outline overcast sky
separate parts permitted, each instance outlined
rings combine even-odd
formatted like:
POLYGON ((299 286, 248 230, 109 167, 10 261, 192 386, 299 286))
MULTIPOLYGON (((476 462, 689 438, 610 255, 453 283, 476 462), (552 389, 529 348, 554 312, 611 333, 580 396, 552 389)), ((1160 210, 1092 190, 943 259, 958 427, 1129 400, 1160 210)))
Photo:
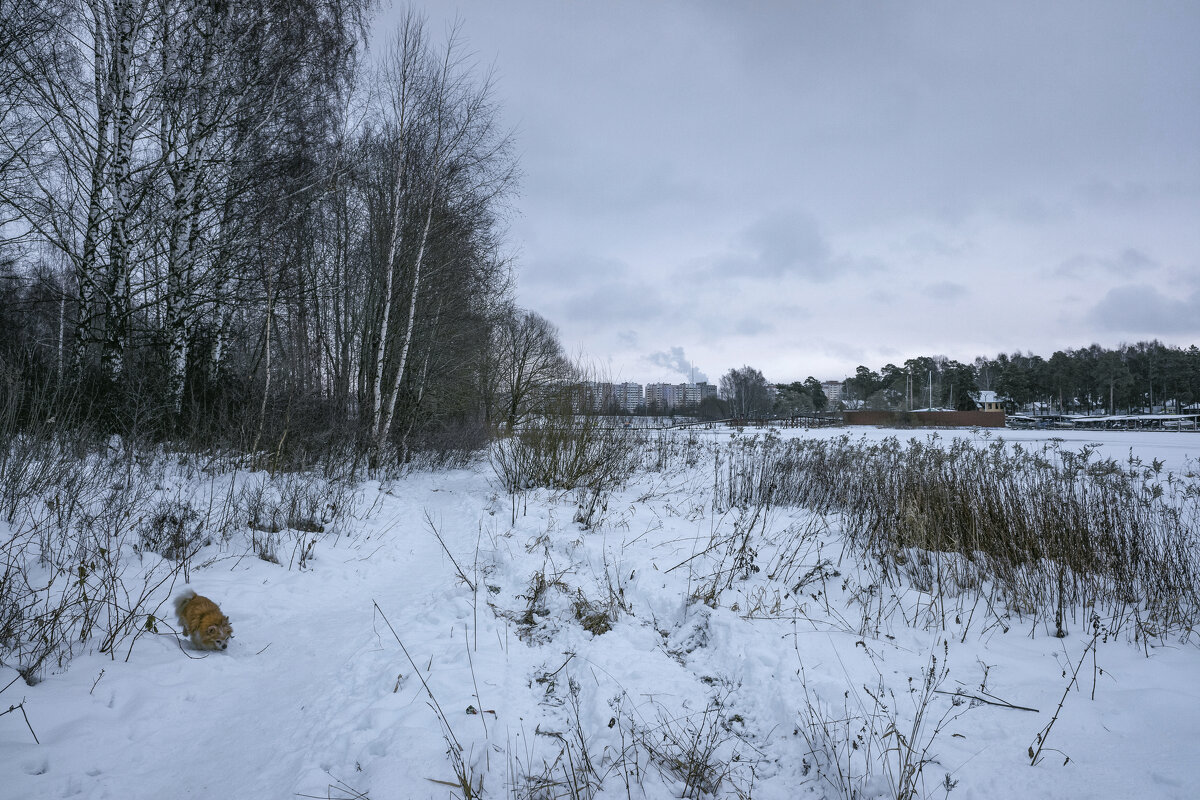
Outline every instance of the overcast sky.
MULTIPOLYGON (((583 353, 614 380, 684 381, 687 363, 714 382, 731 367, 751 364, 773 381, 842 379, 862 363, 873 369, 920 354, 965 359, 1020 349, 1048 356, 1056 349, 1155 338, 1183 346, 1200 341, 1200 2, 678 2, 419 0, 436 35, 458 14, 469 46, 483 67, 494 66, 504 118, 516 131, 523 175, 509 237, 518 263, 518 302, 555 322, 572 354, 583 353)), ((381 31, 395 22, 394 10, 381 16, 381 31)))

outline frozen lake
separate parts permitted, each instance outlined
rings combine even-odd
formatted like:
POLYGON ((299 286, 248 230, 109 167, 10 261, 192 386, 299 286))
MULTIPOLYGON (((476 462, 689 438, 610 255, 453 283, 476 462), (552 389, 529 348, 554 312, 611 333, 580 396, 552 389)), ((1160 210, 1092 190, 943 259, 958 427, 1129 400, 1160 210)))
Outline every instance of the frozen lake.
MULTIPOLYGON (((856 438, 863 437, 873 441, 895 436, 902 441, 925 438, 934 434, 944 438, 965 438, 981 442, 997 439, 1036 445, 1058 440, 1065 449, 1077 451, 1087 445, 1096 446, 1099 458, 1113 458, 1122 463, 1132 455, 1147 463, 1156 458, 1164 462, 1165 469, 1177 474, 1200 473, 1200 432, 1137 431, 988 429, 938 429, 884 428, 869 426, 843 426, 830 428, 794 429, 772 428, 786 438, 833 438, 847 433, 856 438)), ((743 436, 762 431, 747 427, 743 436)))

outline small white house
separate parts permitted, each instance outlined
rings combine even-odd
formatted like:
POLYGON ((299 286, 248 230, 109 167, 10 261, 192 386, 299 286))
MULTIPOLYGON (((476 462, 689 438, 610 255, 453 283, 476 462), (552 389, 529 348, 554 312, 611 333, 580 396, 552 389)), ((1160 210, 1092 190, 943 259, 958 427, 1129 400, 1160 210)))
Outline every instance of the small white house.
POLYGON ((983 411, 1003 411, 1005 402, 1007 398, 1000 397, 995 391, 987 390, 982 390, 975 394, 974 398, 979 409, 983 411))

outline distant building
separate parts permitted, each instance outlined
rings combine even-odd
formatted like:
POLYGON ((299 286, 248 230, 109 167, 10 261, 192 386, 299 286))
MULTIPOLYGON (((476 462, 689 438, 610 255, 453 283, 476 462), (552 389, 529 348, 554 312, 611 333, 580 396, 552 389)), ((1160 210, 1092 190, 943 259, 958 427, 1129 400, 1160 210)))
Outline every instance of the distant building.
POLYGON ((677 384, 656 383, 645 385, 645 405, 649 408, 653 408, 659 411, 663 411, 697 407, 704 397, 716 395, 716 387, 705 383, 699 384, 677 384))
POLYGON ((987 390, 980 390, 974 398, 979 410, 984 411, 1003 411, 1006 400, 1006 398, 1000 397, 995 391, 987 390))
POLYGON ((618 406, 624 411, 633 411, 643 404, 643 388, 640 383, 624 382, 613 386, 613 396, 618 406))
POLYGON ((668 384, 654 383, 645 385, 644 398, 645 405, 649 408, 662 412, 666 407, 666 399, 664 391, 664 387, 668 387, 668 384))
POLYGON ((607 400, 612 396, 612 384, 594 381, 586 381, 581 384, 582 403, 585 411, 598 411, 604 408, 607 400))
POLYGON ((628 382, 617 384, 607 382, 587 381, 582 384, 582 393, 585 399, 585 404, 591 411, 608 411, 615 407, 622 411, 631 412, 637 409, 643 403, 643 390, 641 384, 628 382))
POLYGON ((822 381, 821 388, 827 399, 830 405, 832 405, 841 399, 843 388, 843 381, 822 381))

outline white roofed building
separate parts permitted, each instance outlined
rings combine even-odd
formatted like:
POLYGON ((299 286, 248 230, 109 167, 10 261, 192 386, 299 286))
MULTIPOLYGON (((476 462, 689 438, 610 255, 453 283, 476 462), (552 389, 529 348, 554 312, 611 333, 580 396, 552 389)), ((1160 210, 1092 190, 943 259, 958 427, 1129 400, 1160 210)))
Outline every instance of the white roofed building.
POLYGON ((980 390, 974 398, 981 411, 1003 411, 1005 403, 1008 399, 998 395, 995 391, 987 390, 980 390))

